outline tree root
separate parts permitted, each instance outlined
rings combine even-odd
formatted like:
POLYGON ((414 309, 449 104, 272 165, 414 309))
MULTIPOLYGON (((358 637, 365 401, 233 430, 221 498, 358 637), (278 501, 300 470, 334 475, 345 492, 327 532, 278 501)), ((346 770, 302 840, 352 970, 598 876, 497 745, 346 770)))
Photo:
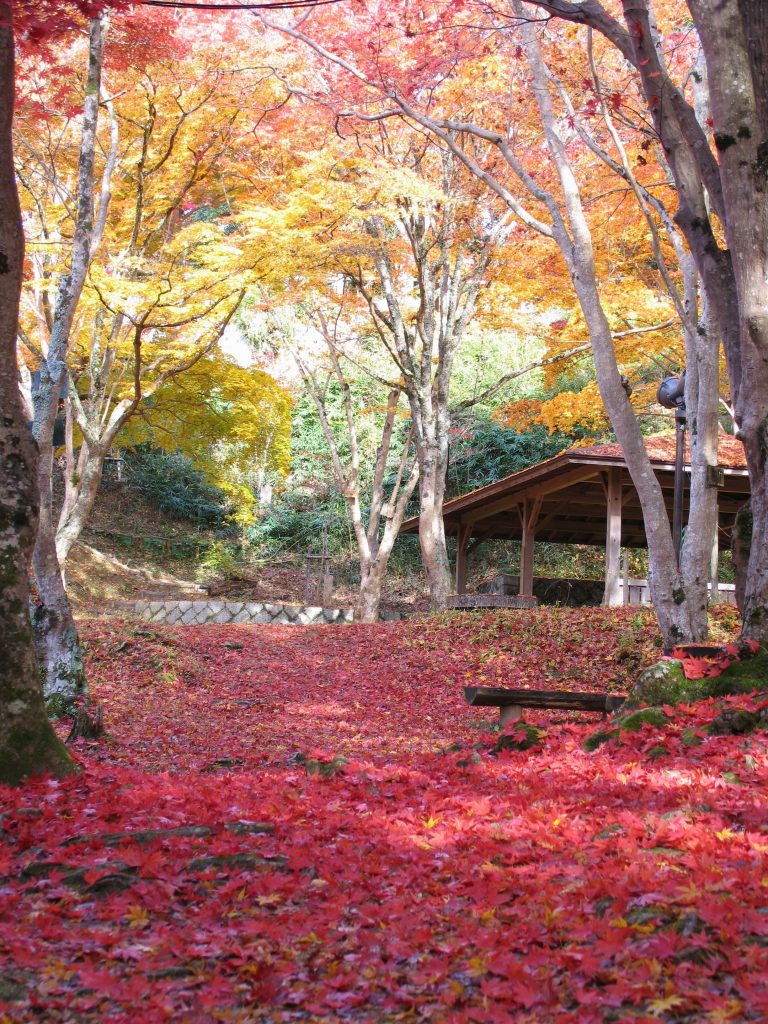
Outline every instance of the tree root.
POLYGON ((87 701, 75 710, 73 714, 71 728, 65 742, 69 744, 80 738, 93 739, 99 738, 104 733, 102 705, 87 701))

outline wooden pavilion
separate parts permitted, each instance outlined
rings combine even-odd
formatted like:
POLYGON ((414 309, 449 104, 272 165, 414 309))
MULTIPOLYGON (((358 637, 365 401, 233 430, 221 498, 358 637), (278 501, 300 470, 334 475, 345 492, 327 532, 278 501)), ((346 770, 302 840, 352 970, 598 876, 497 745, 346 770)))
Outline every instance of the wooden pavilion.
MULTIPOLYGON (((533 592, 535 540, 567 544, 605 545, 606 557, 604 604, 621 604, 621 547, 646 548, 646 537, 639 501, 619 444, 571 448, 553 458, 444 503, 445 532, 457 537, 456 594, 466 594, 467 555, 481 542, 492 539, 519 540, 522 545, 520 565, 520 596, 531 597, 533 592)), ((736 513, 749 496, 750 488, 743 446, 736 438, 722 434, 718 445, 718 467, 722 472, 713 473, 712 485, 718 488, 718 545, 727 549, 736 513)), ((666 434, 646 439, 646 447, 665 498, 671 521, 674 489, 675 434, 666 434)), ((401 533, 417 533, 417 516, 404 522, 401 533)))

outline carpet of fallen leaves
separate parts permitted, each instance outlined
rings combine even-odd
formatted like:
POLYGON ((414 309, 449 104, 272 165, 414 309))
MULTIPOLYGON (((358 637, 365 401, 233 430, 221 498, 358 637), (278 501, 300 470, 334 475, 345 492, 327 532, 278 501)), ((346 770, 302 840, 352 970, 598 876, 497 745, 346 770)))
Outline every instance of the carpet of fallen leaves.
MULTIPOLYGON (((492 755, 496 712, 466 706, 460 690, 465 683, 619 692, 658 652, 651 618, 634 610, 553 610, 463 615, 377 626, 168 628, 127 621, 90 621, 84 625, 94 689, 104 708, 108 736, 75 748, 83 771, 66 781, 38 780, 14 791, 0 789, 0 1022, 147 1022, 446 1022, 744 1022, 768 1020, 768 743, 765 734, 711 737, 704 729, 717 712, 712 702, 677 709, 663 736, 651 726, 589 754, 580 745, 596 724, 595 716, 535 713, 529 719, 547 728, 543 747, 492 755)), ((752 708, 756 698, 739 697, 732 702, 752 708)))

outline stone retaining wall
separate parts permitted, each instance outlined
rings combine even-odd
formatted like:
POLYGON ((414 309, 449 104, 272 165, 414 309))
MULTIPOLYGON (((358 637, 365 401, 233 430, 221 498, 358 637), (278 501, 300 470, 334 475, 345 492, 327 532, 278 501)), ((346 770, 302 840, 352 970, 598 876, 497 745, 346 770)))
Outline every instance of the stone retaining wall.
POLYGON ((113 602, 109 609, 111 613, 137 615, 146 620, 159 623, 198 625, 220 623, 278 624, 306 625, 313 624, 347 623, 353 620, 352 609, 334 609, 310 606, 213 600, 167 601, 140 600, 128 602, 113 602))

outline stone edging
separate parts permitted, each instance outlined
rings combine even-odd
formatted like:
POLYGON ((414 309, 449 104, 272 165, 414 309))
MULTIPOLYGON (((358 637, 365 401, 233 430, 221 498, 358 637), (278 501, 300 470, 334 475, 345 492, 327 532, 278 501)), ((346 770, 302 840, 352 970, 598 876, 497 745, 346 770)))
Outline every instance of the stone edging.
POLYGON ((125 614, 136 615, 146 620, 157 623, 193 625, 234 623, 299 625, 344 623, 353 622, 353 609, 334 609, 311 606, 211 600, 189 601, 167 601, 139 600, 133 601, 112 602, 108 610, 114 614, 125 614))

